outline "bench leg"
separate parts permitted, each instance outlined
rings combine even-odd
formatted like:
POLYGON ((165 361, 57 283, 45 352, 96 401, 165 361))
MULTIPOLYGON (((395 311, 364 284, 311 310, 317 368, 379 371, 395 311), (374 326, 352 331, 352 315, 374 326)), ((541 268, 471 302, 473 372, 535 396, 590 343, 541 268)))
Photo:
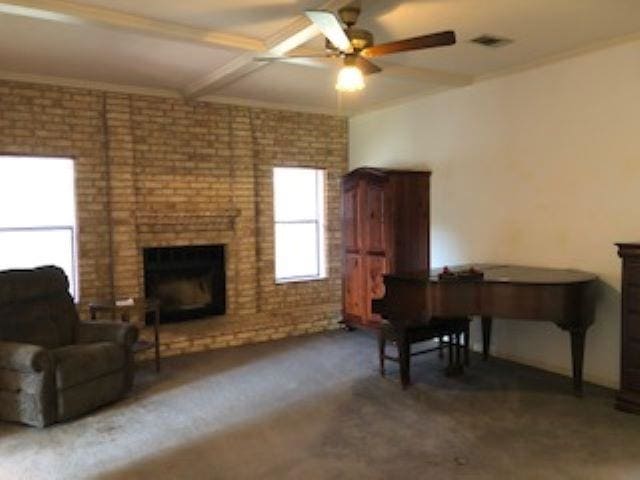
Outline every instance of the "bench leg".
POLYGON ((400 375, 402 388, 405 389, 409 387, 410 383, 410 366, 411 350, 409 342, 405 335, 401 335, 398 339, 397 344, 400 369, 400 375))
POLYGON ((381 330, 378 334, 378 339, 379 361, 379 367, 380 375, 384 377, 385 375, 385 352, 386 340, 381 330))
POLYGON ((459 375, 463 373, 463 369, 461 351, 461 335, 458 333, 449 335, 449 362, 446 371, 446 376, 454 376, 459 375))

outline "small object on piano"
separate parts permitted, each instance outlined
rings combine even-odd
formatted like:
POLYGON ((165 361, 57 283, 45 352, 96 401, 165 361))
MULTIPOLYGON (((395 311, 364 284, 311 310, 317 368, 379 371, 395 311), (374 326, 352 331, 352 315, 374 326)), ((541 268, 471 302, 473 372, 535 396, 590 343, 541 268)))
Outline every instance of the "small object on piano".
POLYGON ((478 270, 472 266, 468 270, 462 271, 458 273, 458 277, 461 279, 470 280, 481 280, 484 278, 484 274, 482 271, 478 270))
POLYGON ((135 302, 134 303, 134 299, 129 297, 129 298, 122 299, 118 299, 115 301, 115 305, 118 306, 134 306, 135 302))
POLYGON ((483 272, 471 266, 468 270, 455 271, 451 271, 446 265, 440 274, 438 274, 438 279, 448 281, 478 281, 483 280, 484 276, 483 272))
POLYGON ((440 280, 445 279, 451 279, 455 278, 456 274, 449 269, 448 266, 444 266, 442 272, 437 275, 440 280))

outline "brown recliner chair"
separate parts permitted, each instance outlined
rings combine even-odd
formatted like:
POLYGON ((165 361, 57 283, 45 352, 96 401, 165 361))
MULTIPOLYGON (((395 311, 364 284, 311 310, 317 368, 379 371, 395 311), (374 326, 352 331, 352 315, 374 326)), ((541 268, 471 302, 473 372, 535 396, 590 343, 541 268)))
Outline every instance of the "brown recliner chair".
POLYGON ((0 420, 20 422, 39 427, 74 418, 98 407, 121 398, 131 387, 133 379, 133 359, 132 346, 137 338, 137 329, 132 325, 107 322, 83 322, 79 320, 73 300, 68 291, 69 285, 65 274, 60 268, 50 266, 27 270, 12 270, 0 272, 0 420))

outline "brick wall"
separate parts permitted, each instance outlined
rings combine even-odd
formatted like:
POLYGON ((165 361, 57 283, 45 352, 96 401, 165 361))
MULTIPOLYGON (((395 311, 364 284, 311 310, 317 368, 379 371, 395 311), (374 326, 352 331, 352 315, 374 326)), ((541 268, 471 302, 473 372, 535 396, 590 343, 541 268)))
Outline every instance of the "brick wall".
POLYGON ((189 103, 176 99, 0 81, 0 152, 8 154, 55 156, 67 156, 75 159, 78 216, 80 312, 86 318, 86 304, 94 298, 137 296, 144 292, 141 253, 143 247, 211 243, 226 244, 227 282, 227 315, 161 326, 162 354, 169 355, 267 340, 335 328, 340 318, 341 300, 340 261, 339 178, 347 169, 347 127, 345 118, 322 115, 199 102, 189 103), (274 281, 272 166, 308 166, 327 169, 327 280, 276 285, 274 281))

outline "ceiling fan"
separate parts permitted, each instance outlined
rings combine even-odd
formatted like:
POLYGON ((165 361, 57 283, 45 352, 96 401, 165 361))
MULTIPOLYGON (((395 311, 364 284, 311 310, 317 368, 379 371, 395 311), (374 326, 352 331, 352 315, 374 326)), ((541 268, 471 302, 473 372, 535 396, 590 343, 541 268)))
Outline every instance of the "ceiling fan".
POLYGON ((421 49, 452 45, 456 42, 455 32, 451 31, 444 31, 382 44, 374 44, 374 38, 371 31, 354 27, 362 10, 356 5, 349 5, 339 9, 337 15, 330 11, 318 10, 309 10, 305 11, 306 16, 316 25, 326 38, 325 45, 327 53, 318 55, 309 55, 270 57, 257 57, 257 61, 285 61, 294 59, 315 58, 335 58, 342 59, 344 65, 338 75, 336 90, 348 92, 360 90, 365 87, 363 75, 375 74, 383 70, 368 59, 380 56, 421 49))

